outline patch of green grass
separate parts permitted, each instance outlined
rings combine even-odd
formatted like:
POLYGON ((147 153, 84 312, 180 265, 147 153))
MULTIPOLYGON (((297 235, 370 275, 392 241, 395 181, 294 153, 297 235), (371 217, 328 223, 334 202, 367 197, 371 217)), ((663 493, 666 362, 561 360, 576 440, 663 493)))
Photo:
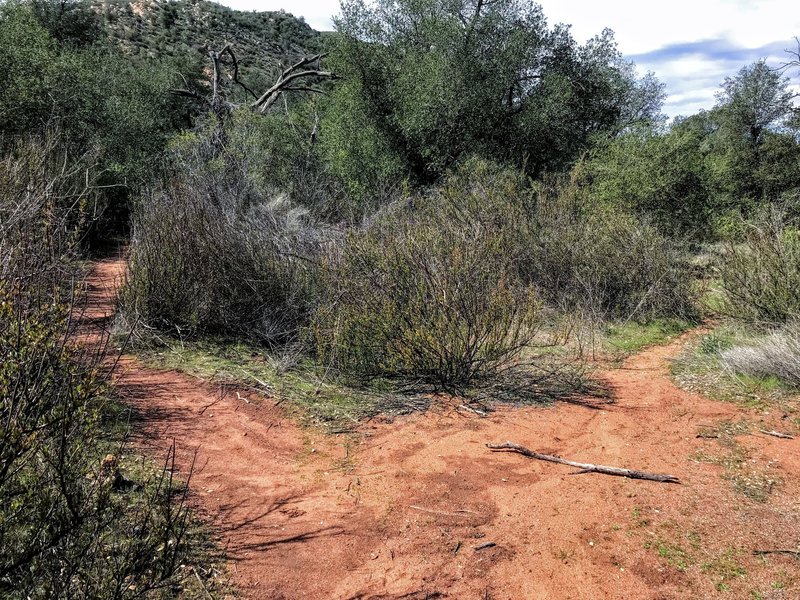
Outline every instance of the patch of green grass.
POLYGON ((777 405, 785 410, 798 399, 797 390, 787 385, 776 377, 758 377, 734 373, 722 365, 719 353, 734 346, 746 345, 756 338, 757 334, 749 331, 731 322, 726 322, 705 335, 699 337, 685 348, 682 354, 671 362, 671 373, 676 384, 687 390, 700 393, 712 399, 735 403, 745 408, 756 410, 764 410, 777 405))
POLYGON ((240 342, 216 341, 181 342, 172 340, 166 348, 145 351, 139 355, 148 366, 164 369, 172 369, 212 381, 250 387, 261 394, 287 403, 288 408, 296 410, 299 417, 306 422, 337 430, 353 426, 361 420, 382 412, 390 414, 402 414, 427 405, 427 400, 419 397, 402 396, 389 391, 393 388, 386 381, 378 380, 370 384, 369 388, 351 387, 332 378, 320 367, 297 353, 269 354, 263 349, 240 342))
POLYGON ((677 544, 666 541, 659 538, 653 540, 649 540, 643 544, 645 549, 654 549, 660 557, 664 559, 672 566, 680 571, 684 571, 692 564, 693 560, 689 553, 683 548, 677 544))
POLYGON ((631 517, 636 527, 644 527, 648 526, 651 522, 649 518, 642 516, 640 507, 634 507, 631 512, 631 517))
POLYGON ((614 351, 626 353, 636 352, 646 347, 666 343, 692 327, 691 322, 675 319, 659 319, 646 324, 631 322, 623 324, 610 324, 603 329, 603 340, 605 345, 614 351))
POLYGON ((747 422, 741 421, 737 423, 727 422, 722 423, 716 429, 717 434, 713 436, 717 438, 724 450, 722 454, 710 454, 704 451, 698 451, 691 458, 696 461, 719 465, 723 467, 724 471, 723 477, 731 482, 736 491, 757 502, 766 502, 775 486, 781 481, 767 469, 757 467, 749 460, 750 456, 744 447, 735 440, 734 436, 746 433, 750 430, 747 422))
POLYGON ((701 571, 705 573, 714 580, 715 590, 722 592, 730 590, 730 583, 738 578, 744 578, 747 574, 746 569, 737 562, 737 557, 741 552, 732 549, 728 549, 720 555, 712 560, 701 565, 701 571))

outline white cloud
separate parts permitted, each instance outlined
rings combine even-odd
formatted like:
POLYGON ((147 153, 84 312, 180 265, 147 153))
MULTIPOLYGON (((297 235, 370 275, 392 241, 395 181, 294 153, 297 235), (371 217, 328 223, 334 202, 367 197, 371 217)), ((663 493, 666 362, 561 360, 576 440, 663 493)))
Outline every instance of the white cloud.
POLYGON ((795 35, 800 35, 800 14, 793 0, 672 0, 668 2, 632 2, 624 0, 569 0, 541 0, 540 3, 550 23, 560 22, 572 24, 574 36, 580 41, 585 41, 606 27, 614 30, 621 50, 627 54, 639 54, 676 43, 725 38, 738 46, 749 48, 761 47, 777 40, 791 39, 795 35))

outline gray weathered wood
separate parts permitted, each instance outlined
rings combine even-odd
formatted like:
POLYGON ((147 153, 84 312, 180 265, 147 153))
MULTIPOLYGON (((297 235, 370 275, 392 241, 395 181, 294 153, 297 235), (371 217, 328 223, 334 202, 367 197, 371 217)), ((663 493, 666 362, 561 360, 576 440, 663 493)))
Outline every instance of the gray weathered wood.
POLYGON ((665 483, 681 483, 676 476, 608 466, 577 462, 564 459, 560 457, 538 453, 511 442, 500 444, 486 444, 491 451, 504 451, 515 452, 531 458, 574 467, 580 469, 580 473, 598 473, 635 479, 647 480, 665 483))

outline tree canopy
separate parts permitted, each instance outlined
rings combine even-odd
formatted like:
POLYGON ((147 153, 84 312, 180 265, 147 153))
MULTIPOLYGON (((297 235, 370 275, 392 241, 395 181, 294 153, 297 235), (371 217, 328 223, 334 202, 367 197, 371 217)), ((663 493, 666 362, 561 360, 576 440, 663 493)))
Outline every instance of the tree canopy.
POLYGON ((346 0, 335 26, 339 35, 331 59, 334 68, 344 79, 331 102, 336 142, 353 155, 385 150, 413 181, 428 183, 437 180, 451 165, 470 153, 523 167, 532 175, 567 165, 598 135, 617 133, 637 123, 658 121, 664 87, 650 75, 639 80, 632 65, 622 58, 609 29, 582 45, 575 42, 567 26, 549 27, 540 6, 519 0, 381 0, 373 5, 360 0, 346 0), (368 128, 353 128, 353 123, 370 123, 368 128))

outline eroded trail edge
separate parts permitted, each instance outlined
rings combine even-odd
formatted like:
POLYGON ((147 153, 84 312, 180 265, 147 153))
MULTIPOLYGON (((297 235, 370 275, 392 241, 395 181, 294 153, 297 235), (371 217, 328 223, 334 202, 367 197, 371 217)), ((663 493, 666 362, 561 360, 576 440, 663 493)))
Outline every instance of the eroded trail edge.
MULTIPOLYGON (((715 402, 677 388, 668 377, 667 362, 684 344, 682 340, 635 355, 620 368, 604 374, 615 394, 616 403, 598 411, 564 403, 553 408, 500 409, 486 418, 464 413, 447 404, 391 422, 362 423, 354 436, 327 436, 298 426, 275 402, 231 390, 175 372, 149 369, 127 355, 117 365, 115 379, 120 395, 134 410, 135 443, 148 452, 161 453, 176 440, 179 468, 186 471, 195 460, 191 488, 192 505, 216 528, 230 560, 230 571, 243 597, 271 599, 390 598, 666 598, 711 597, 726 585, 738 598, 776 582, 794 556, 753 557, 754 548, 794 548, 800 539, 797 477, 800 466, 798 441, 751 435, 741 440, 749 459, 783 481, 767 502, 754 502, 738 494, 720 465, 696 457, 721 451, 717 441, 697 438, 697 424, 752 417, 733 405, 715 402), (544 454, 602 458, 607 464, 632 465, 657 473, 680 473, 682 486, 666 486, 616 477, 574 477, 537 461, 515 461, 486 451, 485 441, 513 439, 544 454), (726 571, 720 566, 732 562, 741 570, 726 571)), ((121 260, 98 261, 89 280, 90 320, 107 323, 124 267, 121 260)))

